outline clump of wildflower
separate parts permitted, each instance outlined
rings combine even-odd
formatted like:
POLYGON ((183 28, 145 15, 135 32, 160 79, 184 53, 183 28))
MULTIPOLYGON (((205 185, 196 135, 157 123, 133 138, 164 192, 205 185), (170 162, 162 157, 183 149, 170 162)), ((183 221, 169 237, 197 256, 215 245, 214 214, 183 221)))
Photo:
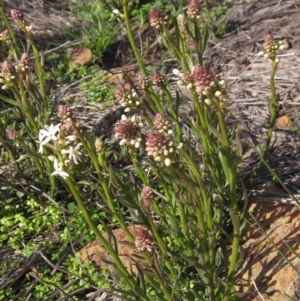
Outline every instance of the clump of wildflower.
POLYGON ((163 162, 165 166, 170 166, 175 160, 175 150, 181 148, 183 144, 181 144, 176 147, 175 143, 171 138, 167 137, 164 133, 156 131, 149 134, 148 135, 146 139, 146 148, 147 155, 153 157, 155 161, 162 162, 163 162))
POLYGON ((63 121, 67 121, 71 119, 69 118, 72 118, 73 114, 72 113, 72 109, 70 107, 63 105, 59 105, 58 108, 58 115, 57 113, 58 117, 63 121))
POLYGON ((0 83, 4 84, 3 85, 2 88, 3 90, 8 89, 14 85, 14 81, 16 77, 16 74, 15 69, 11 63, 7 61, 5 61, 0 64, 0 83))
POLYGON ((143 125, 141 121, 141 117, 135 115, 130 118, 131 119, 128 118, 124 115, 122 115, 121 120, 116 123, 114 127, 115 136, 116 138, 121 140, 119 145, 126 145, 130 147, 140 148, 142 143, 143 138, 142 134, 141 129, 143 125))
POLYGON ((265 51, 261 51, 258 55, 263 55, 263 56, 268 58, 272 61, 274 61, 278 64, 279 60, 277 57, 278 52, 281 50, 287 49, 287 45, 285 41, 275 41, 273 35, 269 34, 267 34, 265 38, 264 44, 263 44, 265 51))
POLYGON ((154 86, 162 86, 164 85, 166 80, 164 75, 162 75, 159 71, 155 70, 153 70, 152 75, 152 82, 154 86))
POLYGON ((29 53, 23 53, 19 61, 15 67, 18 72, 25 72, 29 67, 29 62, 30 58, 28 54, 29 53))
POLYGON ((128 112, 135 108, 139 106, 141 102, 136 92, 133 90, 126 89, 126 88, 120 85, 119 85, 115 87, 114 93, 115 97, 120 104, 121 106, 126 107, 125 112, 128 112))
POLYGON ((150 23, 151 26, 157 29, 159 29, 164 25, 167 23, 168 17, 168 16, 164 14, 159 10, 155 8, 151 8, 149 11, 149 15, 150 23))
POLYGON ((151 187, 149 186, 145 186, 142 191, 141 193, 141 197, 144 203, 145 207, 150 207, 153 195, 153 191, 151 187))
POLYGON ((163 114, 162 113, 158 113, 154 116, 153 123, 154 129, 159 132, 164 133, 167 135, 171 135, 173 132, 172 128, 173 126, 169 119, 163 114))
POLYGON ((201 11, 200 2, 197 0, 190 0, 188 6, 187 10, 187 14, 190 20, 193 21, 197 21, 201 16, 201 11))
POLYGON ((136 231, 135 244, 137 250, 140 251, 146 251, 151 252, 153 251, 154 243, 153 238, 150 234, 148 230, 142 228, 138 228, 136 231))
POLYGON ((17 131, 16 131, 12 129, 7 128, 6 131, 7 138, 10 140, 15 140, 17 137, 17 131))
POLYGON ((140 88, 140 89, 144 90, 148 88, 149 86, 149 81, 148 77, 143 75, 139 75, 137 79, 137 84, 140 88))

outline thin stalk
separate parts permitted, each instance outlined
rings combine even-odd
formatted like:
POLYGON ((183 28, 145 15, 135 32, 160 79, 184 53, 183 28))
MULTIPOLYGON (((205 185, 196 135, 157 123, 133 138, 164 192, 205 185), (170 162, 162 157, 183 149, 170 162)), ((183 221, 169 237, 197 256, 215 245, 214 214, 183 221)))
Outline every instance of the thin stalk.
POLYGON ((35 67, 37 75, 40 85, 41 92, 43 104, 44 104, 44 109, 46 112, 48 108, 47 97, 45 81, 45 77, 43 65, 43 56, 42 54, 40 55, 36 46, 32 38, 30 33, 26 30, 25 29, 25 34, 29 44, 32 47, 35 59, 35 67))
POLYGON ((212 17, 210 13, 210 9, 208 0, 203 0, 205 8, 206 15, 209 25, 212 35, 214 32, 214 28, 213 21, 212 17))
POLYGON ((202 55, 203 51, 202 46, 202 40, 201 31, 200 27, 199 27, 197 22, 194 23, 195 37, 197 51, 198 61, 199 65, 203 66, 203 59, 202 55))
POLYGON ((133 162, 135 169, 135 170, 139 176, 145 186, 147 186, 149 185, 149 181, 147 177, 144 173, 141 168, 141 166, 138 162, 136 155, 133 149, 131 148, 129 148, 129 152, 131 157, 131 161, 133 162))
POLYGON ((268 154, 271 142, 273 130, 275 126, 276 120, 276 113, 278 102, 276 92, 275 77, 278 64, 277 62, 273 61, 272 62, 272 68, 270 80, 271 92, 271 99, 268 99, 268 103, 270 115, 270 121, 268 129, 267 139, 263 157, 266 158, 267 154, 268 154))
POLYGON ((167 28, 167 26, 163 24, 163 32, 165 36, 162 36, 163 40, 165 40, 164 43, 165 45, 170 51, 172 53, 176 56, 178 62, 181 62, 181 67, 183 70, 184 71, 188 71, 189 69, 188 65, 186 62, 184 54, 176 44, 172 36, 170 35, 169 28, 167 28), (163 38, 166 37, 166 39, 163 38), (169 46, 171 45, 172 47, 169 46))
POLYGON ((167 95, 167 99, 169 104, 169 108, 170 108, 172 113, 172 117, 175 122, 176 131, 178 140, 181 142, 183 141, 181 127, 179 121, 179 117, 178 113, 174 110, 174 106, 173 104, 174 100, 173 100, 170 92, 167 88, 163 86, 162 89, 167 95))

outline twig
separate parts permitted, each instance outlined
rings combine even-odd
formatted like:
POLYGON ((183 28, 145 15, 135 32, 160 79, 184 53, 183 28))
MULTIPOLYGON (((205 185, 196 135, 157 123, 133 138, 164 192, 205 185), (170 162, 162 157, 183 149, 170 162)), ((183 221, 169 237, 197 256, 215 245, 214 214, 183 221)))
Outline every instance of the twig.
POLYGON ((252 279, 251 279, 254 286, 256 290, 256 291, 262 300, 265 301, 265 300, 261 294, 260 293, 258 289, 254 280, 252 279))

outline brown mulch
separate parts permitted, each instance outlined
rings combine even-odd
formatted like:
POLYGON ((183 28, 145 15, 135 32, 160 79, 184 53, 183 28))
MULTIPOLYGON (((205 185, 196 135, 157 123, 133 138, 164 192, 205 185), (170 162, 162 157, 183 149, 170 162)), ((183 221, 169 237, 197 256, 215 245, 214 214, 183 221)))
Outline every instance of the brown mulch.
MULTIPOLYGON (((255 55, 261 50, 265 34, 272 33, 277 40, 286 40, 291 47, 280 55, 281 62, 276 75, 276 86, 281 99, 278 116, 288 116, 292 122, 290 126, 276 129, 275 134, 277 139, 276 147, 267 162, 279 174, 287 186, 298 198, 300 194, 300 141, 299 137, 300 123, 300 90, 299 86, 300 76, 299 68, 300 64, 300 2, 295 0, 255 0, 247 2, 228 0, 229 9, 225 17, 228 21, 229 32, 210 45, 206 53, 208 62, 219 65, 222 71, 222 76, 228 81, 229 97, 233 102, 229 109, 235 117, 234 122, 239 122, 243 132, 248 131, 244 138, 250 138, 254 141, 265 134, 268 112, 266 100, 270 95, 270 65, 267 59, 255 55)), ((294 298, 298 278, 297 273, 300 234, 299 229, 299 215, 296 207, 282 204, 294 201, 279 185, 272 183, 270 173, 265 168, 249 189, 254 205, 250 208, 255 218, 250 218, 243 245, 245 262, 240 271, 238 291, 243 292, 252 291, 241 300, 285 300, 284 292, 294 298), (255 217, 275 242, 275 246, 256 228, 255 217), (282 252, 290 260, 291 264, 282 259, 282 252), (287 247, 286 242, 292 245, 295 255, 287 247)), ((64 30, 75 28, 81 30, 77 19, 70 16, 68 5, 73 1, 45 0, 37 1, 15 0, 5 2, 7 9, 18 8, 24 12, 26 20, 34 26, 33 34, 39 46, 45 51, 49 50, 56 44, 65 43, 64 30)), ((130 54, 129 45, 123 36, 114 44, 105 55, 110 58, 116 53, 122 55, 104 67, 115 74, 122 74, 123 69, 138 70, 130 54)), ((95 111, 95 106, 90 108, 85 104, 76 103, 75 107, 86 124, 90 129, 104 117, 106 123, 111 121, 106 110, 102 111, 102 104, 96 105, 100 111, 95 111)), ((78 84, 71 83, 63 87, 56 87, 62 100, 81 98, 82 95, 78 84)), ((258 158, 256 152, 252 149, 245 156, 241 169, 247 172, 258 158)), ((154 54, 149 61, 160 65, 154 54)), ((103 66, 99 57, 99 68, 103 66)))

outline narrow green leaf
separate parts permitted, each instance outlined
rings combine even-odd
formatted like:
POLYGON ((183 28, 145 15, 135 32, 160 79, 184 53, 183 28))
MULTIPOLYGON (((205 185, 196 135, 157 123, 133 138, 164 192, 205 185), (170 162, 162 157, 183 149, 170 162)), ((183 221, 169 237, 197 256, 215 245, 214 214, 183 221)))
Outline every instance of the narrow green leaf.
POLYGON ((8 103, 14 106, 20 107, 20 104, 18 102, 7 97, 2 94, 0 94, 0 99, 1 99, 7 103, 8 103))

